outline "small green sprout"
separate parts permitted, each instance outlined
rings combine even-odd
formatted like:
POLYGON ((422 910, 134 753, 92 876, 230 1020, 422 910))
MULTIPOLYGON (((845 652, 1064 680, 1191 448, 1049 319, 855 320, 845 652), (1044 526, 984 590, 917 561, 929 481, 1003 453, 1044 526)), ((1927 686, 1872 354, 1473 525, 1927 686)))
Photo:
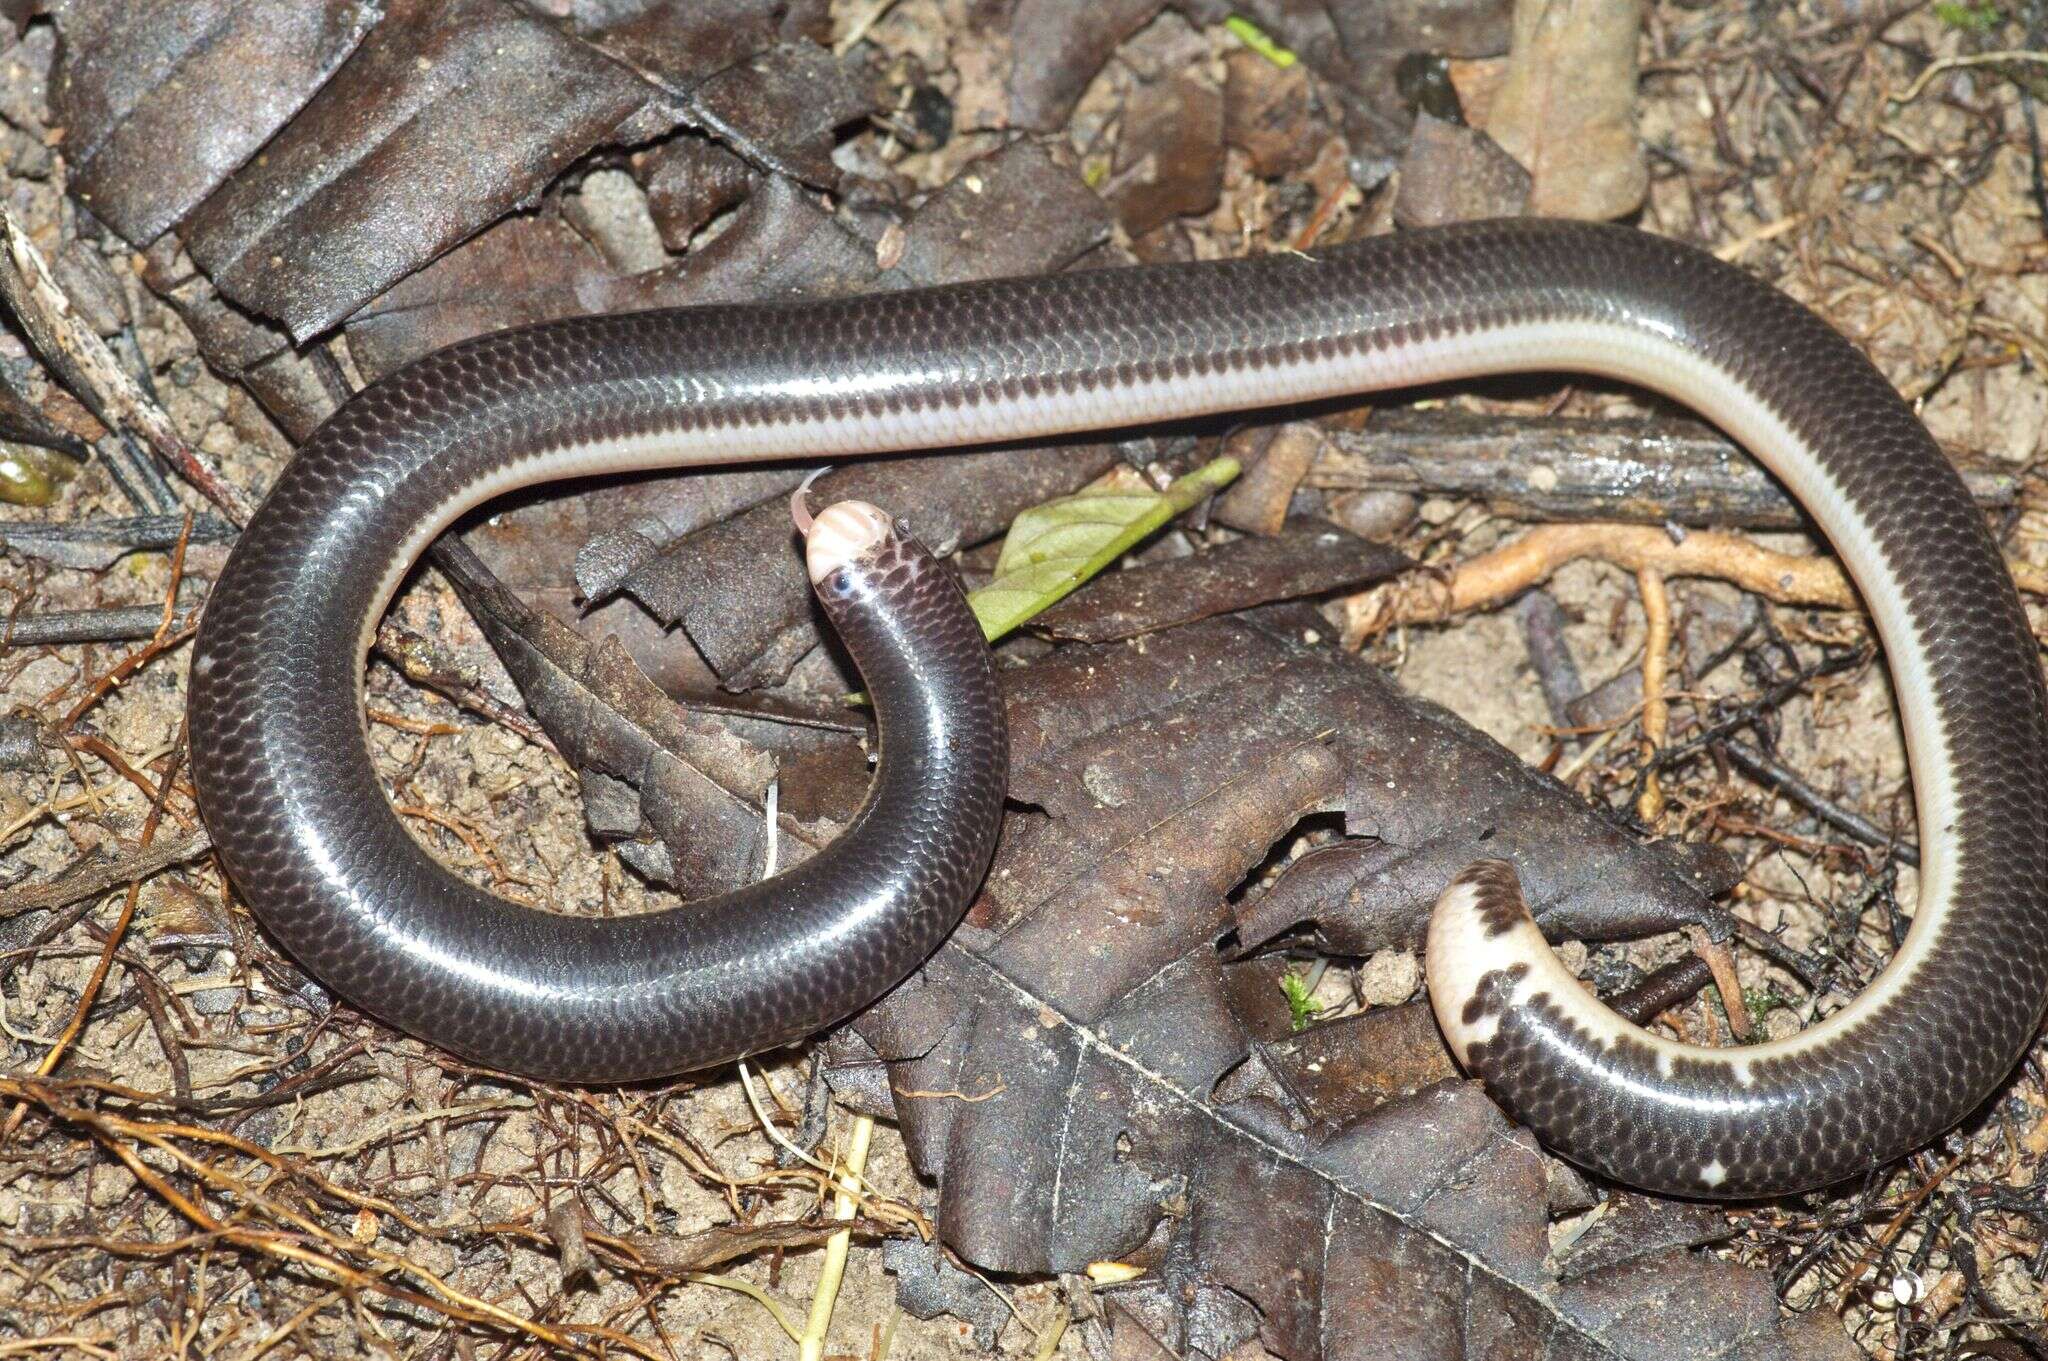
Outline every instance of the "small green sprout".
POLYGON ((1765 1018, 1773 1011, 1794 1006, 1794 1002, 1772 986, 1744 988, 1742 992, 1742 1000, 1756 1030, 1761 1034, 1765 1029, 1765 1018))
POLYGON ((1981 0, 1977 3, 1958 3, 1953 0, 1945 0, 1933 6, 1933 11, 1938 20, 1946 26, 1966 32, 1987 33, 2005 18, 2001 6, 1988 0, 1981 0))
POLYGON ((1289 1008, 1291 1030, 1297 1033, 1307 1029, 1324 1009, 1324 1004, 1313 994, 1314 982, 1311 975, 1290 969, 1279 980, 1289 1008))
POLYGON ((1231 15, 1225 19, 1225 28, 1248 47, 1280 68, 1285 69, 1294 65, 1297 59, 1296 54, 1278 42, 1251 20, 1239 15, 1231 15))

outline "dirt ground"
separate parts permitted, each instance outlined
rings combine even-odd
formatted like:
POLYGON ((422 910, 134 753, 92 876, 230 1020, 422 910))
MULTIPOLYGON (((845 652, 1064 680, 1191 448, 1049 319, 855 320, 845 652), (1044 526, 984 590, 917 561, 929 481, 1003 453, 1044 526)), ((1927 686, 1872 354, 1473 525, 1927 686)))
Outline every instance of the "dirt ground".
MULTIPOLYGON (((54 1355, 544 1355, 546 1327, 614 1329, 662 1356, 772 1358, 792 1347, 758 1297, 765 1294, 801 1326, 822 1256, 811 1248, 761 1253, 695 1281, 602 1268, 564 1279, 564 1252, 546 1213, 579 1198, 631 1230, 672 1237, 742 1218, 795 1218, 822 1194, 811 1170, 781 1170, 735 1075, 627 1092, 554 1090, 486 1078, 345 1010, 328 1016, 292 972, 255 970, 239 948, 251 926, 206 857, 86 900, 86 914, 44 941, 49 913, 0 919, 0 1072, 27 1073, 61 1042, 60 1076, 190 1097, 189 1113, 137 1121, 100 1115, 86 1086, 63 1089, 65 1106, 0 1107, 0 1311, 54 1355), (407 1290, 400 1298, 345 1289, 267 1236, 281 1218, 407 1290), (152 1182, 204 1167, 203 1230, 152 1182), (266 1167, 258 1146, 326 1181, 266 1167), (491 1308, 539 1322, 504 1327, 491 1308)), ((1874 34, 1853 0, 1777 6, 1663 2, 1651 7, 1637 122, 1653 153, 1645 227, 1700 236, 1824 314, 1868 350, 1944 443, 2023 470, 2026 492, 2004 540, 2014 559, 2048 567, 2048 517, 2033 474, 2048 450, 2048 250, 2024 112, 2009 80, 1965 67, 1913 100, 1901 98, 1929 58, 1979 51, 1979 6, 1930 6, 1874 34)), ((2048 1102, 2037 1054, 1984 1128, 1860 1197, 1734 1211, 1737 1235, 1720 1251, 1791 1278, 1789 1304, 1835 1306, 1871 1356, 1955 1357, 1989 1308, 2042 1332, 2048 1203, 2033 1190, 2048 1143, 2048 1102), (2006 1187, 2011 1201, 1947 1202, 1937 1188, 1946 1179, 2006 1187), (1828 1269, 1787 1270, 1812 1245, 1828 1269)), ((571 772, 546 750, 376 666, 369 686, 374 751, 394 798, 425 841, 474 880, 519 897, 632 911, 669 901, 588 843, 571 772)), ((0 889, 53 876, 94 852, 132 852, 160 781, 176 778, 188 646, 169 640, 0 651, 0 711, 93 734, 101 745, 0 774, 0 889)), ((1830 907, 1878 889, 1912 902, 1913 872, 1827 833, 1791 803, 1701 764, 1668 783, 1659 830, 1721 839, 1746 862, 1739 911, 1803 949, 1828 933, 1830 907)), ((1515 614, 1506 610, 1378 639, 1372 647, 1411 691, 1445 704, 1532 763, 1559 746, 1515 614)), ((1817 788, 1882 827, 1911 835, 1912 808, 1883 666, 1866 663, 1823 681, 1783 710, 1780 755, 1817 788)), ((242 487, 265 486, 290 447, 246 396, 207 372, 177 318, 142 287, 126 253, 106 251, 174 422, 242 487)), ((982 1356, 967 1324, 899 1314, 877 1246, 856 1243, 825 1352, 839 1358, 982 1356)), ((50 35, 40 27, 0 63, 7 202, 34 232, 55 232, 66 211, 38 113, 50 35)), ((1639 668, 1646 625, 1637 581, 1624 570, 1580 563, 1551 583, 1587 685, 1639 668)), ((0 607, 33 611, 163 603, 175 584, 171 555, 150 552, 95 572, 0 558, 0 607)), ((1213 82, 1236 39, 1168 13, 1127 44, 1084 99, 1072 135, 1077 156, 1145 72, 1169 63, 1213 82)), ((921 62, 962 112, 992 102, 988 76, 957 43, 965 0, 901 0, 876 18, 868 37, 893 59, 921 62)), ((992 1281, 1012 1317, 996 1345, 1008 1356, 1079 1356, 1088 1338, 1061 1283, 992 1281)), ((1426 502, 1400 541, 1431 561, 1467 557, 1520 531, 1474 504, 1426 502)), ((482 668, 505 700, 517 699, 451 592, 428 573, 401 600, 398 617, 482 668)), ((1263 211, 1234 160, 1219 209, 1190 230, 1196 254, 1234 253, 1263 211)), ((73 520, 128 511, 95 466, 44 507, 0 506, 0 519, 73 520)), ((1616 415, 1634 399, 1592 386, 1470 399, 1488 409, 1616 415)), ((1801 658, 1863 638, 1860 618, 1775 607, 1772 620, 1801 658)), ((878 1192, 911 1207, 930 1203, 886 1125, 868 1166, 878 1192)), ((967 132, 897 168, 934 185, 999 139, 967 132)), ((1568 773, 1593 798, 1626 799, 1631 740, 1568 773)), ((755 1068, 762 1100, 793 1114, 807 1085, 800 1051, 755 1068)), ((1402 1000, 1418 986, 1412 959, 1385 957, 1364 965, 1373 1001, 1402 1000)), ((1753 690, 1737 659, 1684 681, 1700 697, 1753 690)), ((189 799, 164 800, 153 835, 168 841, 197 827, 189 799)), ((1679 617, 1736 598, 1728 587, 1673 585, 1679 617)), ((1789 979, 1744 956, 1745 985, 1794 993, 1789 979)), ((1347 204, 1333 230, 1379 211, 1370 193, 1347 204)), ((25 345, 0 334, 0 364, 26 369, 25 345)), ((1351 972, 1330 970, 1327 996, 1356 996, 1351 972)), ((1806 552, 1803 535, 1760 535, 1766 546, 1806 552)), ((1792 1008, 1763 1008, 1767 1029, 1796 1025, 1792 1008)), ((183 570, 203 578, 214 559, 197 549, 183 570)))

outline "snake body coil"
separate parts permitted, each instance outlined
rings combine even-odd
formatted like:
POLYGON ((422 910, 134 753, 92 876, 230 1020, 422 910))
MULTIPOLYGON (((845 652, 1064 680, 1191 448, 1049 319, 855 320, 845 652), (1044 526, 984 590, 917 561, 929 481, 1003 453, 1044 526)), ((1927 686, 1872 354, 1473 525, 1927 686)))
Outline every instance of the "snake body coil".
POLYGON ((1999 551, 1959 479, 1898 395, 1848 342, 1786 296, 1694 250, 1627 229, 1516 221, 1381 237, 1321 254, 1008 280, 837 300, 587 318, 483 337, 424 358, 356 397, 301 450, 243 536, 208 605, 192 670, 190 745, 205 817, 231 874, 272 933, 319 976, 374 1014, 484 1062, 567 1079, 677 1072, 792 1039, 862 1006, 909 970, 948 930, 985 868, 1001 796, 1003 740, 985 654, 963 630, 957 587, 913 556, 899 596, 881 572, 857 609, 833 610, 879 707, 885 759, 860 822, 839 845, 768 883, 674 912, 600 921, 543 915, 462 885, 419 850, 382 799, 360 731, 360 671, 375 622, 418 551, 465 509, 511 488, 573 475, 658 466, 878 452, 1034 437, 1502 372, 1579 370, 1632 381, 1693 406, 1750 448, 1808 508, 1861 588, 1888 653, 1915 778, 1923 859, 1915 924, 1891 966, 1851 1005, 1789 1040, 1729 1051, 1682 1046, 1620 1022, 1563 970, 1531 924, 1506 867, 1478 865, 1447 890, 1431 929, 1428 973, 1441 1024, 1461 1060, 1554 1150, 1644 1187, 1728 1197, 1788 1190, 1838 1179, 1927 1142, 1969 1112, 2008 1072, 2036 1030, 2048 995, 2048 716, 2034 644, 1999 551))

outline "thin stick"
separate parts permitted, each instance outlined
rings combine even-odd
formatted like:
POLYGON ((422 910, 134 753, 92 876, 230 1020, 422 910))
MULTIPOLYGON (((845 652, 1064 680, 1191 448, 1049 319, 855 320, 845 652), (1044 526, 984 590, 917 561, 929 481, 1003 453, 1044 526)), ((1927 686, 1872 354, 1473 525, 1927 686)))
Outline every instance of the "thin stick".
MULTIPOLYGON (((131 880, 117 920, 109 930, 100 955, 65 1030, 37 1065, 36 1075, 47 1076, 53 1072, 63 1055, 80 1032, 102 988, 118 949, 133 919, 139 900, 140 880, 131 880)), ((17 1106, 15 1116, 6 1126, 6 1134, 11 1136, 25 1107, 17 1106)))
POLYGON ((157 656, 192 637, 197 632, 197 624, 188 618, 188 622, 168 632, 157 632, 148 644, 125 657, 110 670, 92 683, 86 695, 77 702, 58 724, 59 731, 68 731, 109 693, 157 656))
POLYGON ((194 522, 194 513, 188 508, 184 515, 179 535, 172 554, 170 566, 170 580, 166 590, 161 619, 152 636, 152 640, 159 643, 170 633, 177 617, 176 604, 184 576, 187 551, 194 522))
POLYGON ((1757 228, 1715 249, 1714 254, 1724 262, 1734 262, 1755 245, 1769 242, 1799 226, 1805 219, 1805 213, 1794 213, 1757 228))
POLYGON ((19 1355, 47 1349, 60 1349, 66 1352, 77 1352, 111 1361, 118 1354, 96 1344, 106 1339, 77 1334, 64 1334, 36 1338, 18 1339, 0 1342, 0 1357, 19 1355))
POLYGON ((132 854, 107 861, 83 861, 52 880, 16 886, 0 894, 0 920, 28 912, 60 908, 133 879, 145 879, 172 865, 205 853, 210 847, 210 839, 202 828, 175 839, 157 842, 132 854))
POLYGON ((1809 786, 1784 764, 1742 742, 1730 739, 1717 747, 1738 770, 1769 786, 1792 802, 1804 808, 1821 820, 1869 846, 1887 850, 1900 861, 1917 868, 1919 861, 1917 845, 1900 839, 1896 833, 1888 832, 1868 819, 1828 799, 1809 786))
MULTIPOLYGON (((37 1066, 37 1075, 46 1077, 54 1071, 64 1054, 83 1028, 136 913, 142 880, 138 877, 129 879, 121 910, 115 923, 108 932, 101 954, 79 999, 70 1022, 37 1066)), ((167 771, 157 798, 145 817, 140 837, 141 848, 146 851, 155 838, 176 770, 175 762, 167 771)), ((28 1109, 26 1102, 18 1102, 0 1129, 0 1143, 11 1140, 22 1124, 28 1109)), ((175 1067, 181 1060, 167 1043, 164 1051, 175 1067)))
POLYGON ((1936 76, 1953 69, 2008 63, 2035 63, 2048 65, 2048 53, 2014 49, 1943 58, 1933 62, 1923 71, 1899 98, 1899 103, 1908 103, 1918 98, 1925 88, 1936 76))
POLYGON ((41 356, 111 430, 132 430, 237 525, 245 524, 254 508, 245 493, 227 481, 177 431, 165 410, 124 370, 106 343, 81 318, 54 278, 42 254, 12 211, 0 206, 0 253, 8 265, 0 274, 0 284, 41 356))

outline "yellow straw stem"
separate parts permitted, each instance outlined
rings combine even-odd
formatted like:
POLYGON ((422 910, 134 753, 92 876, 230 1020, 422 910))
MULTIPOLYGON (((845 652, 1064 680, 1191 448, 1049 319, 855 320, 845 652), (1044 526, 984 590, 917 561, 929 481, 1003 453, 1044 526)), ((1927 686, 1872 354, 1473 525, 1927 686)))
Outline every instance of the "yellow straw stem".
MULTIPOLYGON (((829 1326, 846 1265, 852 1231, 843 1229, 826 1241, 824 1261, 804 1334, 799 1343, 799 1361, 821 1361, 829 1326)), ((833 1215, 838 1220, 851 1220, 856 1212, 863 1173, 874 1126, 872 1118, 857 1115, 853 1125, 844 1162, 844 1171, 838 1176, 833 1215)))

